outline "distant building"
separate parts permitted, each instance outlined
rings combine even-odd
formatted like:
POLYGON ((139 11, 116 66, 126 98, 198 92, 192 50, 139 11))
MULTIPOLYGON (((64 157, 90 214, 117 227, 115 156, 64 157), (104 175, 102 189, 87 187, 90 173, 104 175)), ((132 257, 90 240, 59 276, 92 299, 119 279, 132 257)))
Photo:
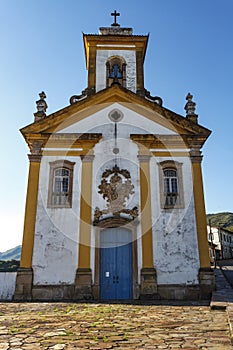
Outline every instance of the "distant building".
POLYGON ((223 259, 229 259, 233 258, 233 232, 230 231, 226 229, 224 229, 220 227, 214 227, 207 225, 208 238, 209 246, 209 252, 211 261, 213 261, 214 255, 216 258, 216 260, 223 259))
MULTIPOLYGON (((133 35, 133 28, 121 28, 115 17, 119 15, 114 11, 115 22, 109 28, 100 28, 99 34, 83 34, 88 77, 88 85, 81 95, 73 95, 68 106, 47 116, 46 111, 47 107, 45 92, 40 94, 33 123, 20 130, 29 146, 29 172, 21 262, 17 276, 15 300, 63 300, 174 299, 190 299, 209 298, 214 286, 214 277, 208 257, 208 246, 202 176, 202 146, 212 132, 199 124, 191 94, 186 97, 186 115, 182 116, 164 107, 161 97, 151 95, 144 87, 144 63, 149 35, 133 35)), ((191 70, 186 73, 192 78, 191 70)))

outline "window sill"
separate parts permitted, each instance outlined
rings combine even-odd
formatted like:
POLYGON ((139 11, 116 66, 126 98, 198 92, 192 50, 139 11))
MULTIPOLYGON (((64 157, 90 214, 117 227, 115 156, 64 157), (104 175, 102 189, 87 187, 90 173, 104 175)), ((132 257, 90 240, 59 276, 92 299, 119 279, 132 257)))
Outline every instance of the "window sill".
POLYGON ((176 205, 172 206, 163 206, 160 208, 166 210, 177 209, 183 209, 186 207, 183 205, 176 205))
POLYGON ((72 205, 68 204, 64 205, 48 205, 47 208, 52 209, 68 209, 72 208, 72 205))

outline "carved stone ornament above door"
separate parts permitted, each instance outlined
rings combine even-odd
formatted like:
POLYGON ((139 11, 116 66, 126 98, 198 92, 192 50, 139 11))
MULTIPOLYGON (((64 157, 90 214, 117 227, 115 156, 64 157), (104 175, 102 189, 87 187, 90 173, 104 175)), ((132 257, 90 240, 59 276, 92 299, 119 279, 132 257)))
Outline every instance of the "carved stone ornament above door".
POLYGON ((104 215, 109 214, 114 217, 124 214, 132 220, 138 216, 138 210, 137 206, 132 209, 126 209, 127 201, 129 200, 130 196, 134 194, 134 186, 131 181, 131 176, 129 171, 125 169, 121 169, 116 165, 111 169, 106 169, 102 175, 102 179, 100 185, 98 186, 99 190, 98 193, 101 194, 107 203, 107 208, 102 210, 97 207, 95 208, 94 221, 95 224, 99 222, 103 217, 104 215))

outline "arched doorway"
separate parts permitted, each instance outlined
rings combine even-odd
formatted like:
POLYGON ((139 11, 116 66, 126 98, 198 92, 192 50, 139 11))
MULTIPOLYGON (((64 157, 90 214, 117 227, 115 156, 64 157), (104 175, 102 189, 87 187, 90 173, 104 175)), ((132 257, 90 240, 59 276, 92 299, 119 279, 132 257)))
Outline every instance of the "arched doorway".
POLYGON ((100 300, 129 300, 133 298, 133 283, 132 250, 133 246, 132 241, 132 232, 126 228, 120 227, 116 227, 112 228, 108 228, 100 232, 100 300))

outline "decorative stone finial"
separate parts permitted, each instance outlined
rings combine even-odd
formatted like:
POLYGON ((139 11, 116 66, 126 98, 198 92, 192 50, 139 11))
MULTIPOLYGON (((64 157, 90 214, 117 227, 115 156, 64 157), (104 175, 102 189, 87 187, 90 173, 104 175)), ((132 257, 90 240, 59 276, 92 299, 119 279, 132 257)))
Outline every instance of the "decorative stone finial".
POLYGON ((186 118, 196 123, 197 123, 197 118, 199 117, 195 114, 196 104, 193 100, 192 102, 193 97, 194 96, 189 93, 188 94, 186 97, 187 102, 184 108, 186 111, 186 118))
POLYGON ((46 118, 46 110, 48 106, 47 105, 46 100, 45 102, 46 95, 44 91, 42 91, 39 95, 40 98, 37 102, 36 100, 37 111, 35 114, 34 112, 35 120, 36 121, 43 119, 45 116, 46 118))
POLYGON ((192 101, 193 96, 189 93, 188 94, 186 97, 187 102, 188 101, 185 106, 184 108, 186 111, 187 116, 190 115, 194 115, 195 113, 195 111, 196 103, 192 101))

